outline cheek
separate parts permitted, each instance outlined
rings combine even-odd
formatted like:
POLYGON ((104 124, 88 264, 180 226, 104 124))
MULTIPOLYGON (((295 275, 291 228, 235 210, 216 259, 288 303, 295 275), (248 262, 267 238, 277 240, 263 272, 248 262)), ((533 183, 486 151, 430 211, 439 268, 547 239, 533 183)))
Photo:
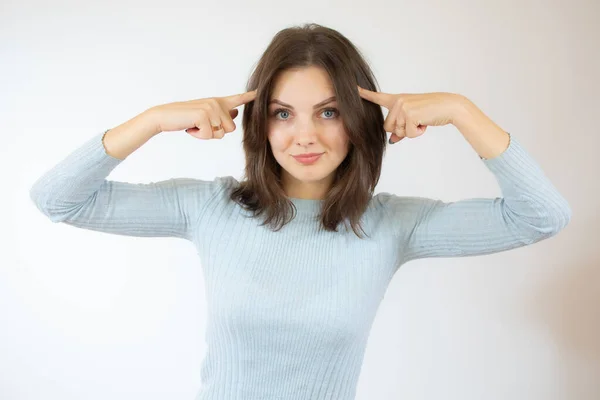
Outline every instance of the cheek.
POLYGON ((275 129, 270 129, 268 136, 269 141, 272 148, 274 152, 278 152, 285 151, 289 147, 290 137, 282 132, 275 129))
POLYGON ((349 147, 349 138, 343 129, 341 129, 331 136, 329 142, 331 148, 336 150, 340 152, 347 152, 349 147))

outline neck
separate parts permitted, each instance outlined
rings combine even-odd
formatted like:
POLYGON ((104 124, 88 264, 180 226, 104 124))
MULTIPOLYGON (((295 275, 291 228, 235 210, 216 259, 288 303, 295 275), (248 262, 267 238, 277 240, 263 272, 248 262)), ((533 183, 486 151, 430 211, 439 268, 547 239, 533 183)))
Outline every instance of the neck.
POLYGON ((283 179, 283 185, 286 195, 292 199, 315 200, 323 200, 331 187, 331 176, 327 177, 320 181, 312 182, 306 182, 300 181, 292 177, 285 173, 283 179))

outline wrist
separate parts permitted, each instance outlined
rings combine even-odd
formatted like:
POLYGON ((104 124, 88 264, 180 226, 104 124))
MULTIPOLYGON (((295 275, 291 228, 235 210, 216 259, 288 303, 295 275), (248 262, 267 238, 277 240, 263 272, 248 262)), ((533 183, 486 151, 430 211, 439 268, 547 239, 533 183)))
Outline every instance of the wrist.
POLYGON ((458 127, 464 123, 475 115, 474 103, 473 103, 466 97, 462 95, 458 94, 454 94, 452 117, 452 124, 458 127))
POLYGON ((140 130, 147 133, 150 138, 156 135, 161 132, 161 128, 157 122, 153 108, 150 108, 133 118, 136 125, 138 125, 140 130))

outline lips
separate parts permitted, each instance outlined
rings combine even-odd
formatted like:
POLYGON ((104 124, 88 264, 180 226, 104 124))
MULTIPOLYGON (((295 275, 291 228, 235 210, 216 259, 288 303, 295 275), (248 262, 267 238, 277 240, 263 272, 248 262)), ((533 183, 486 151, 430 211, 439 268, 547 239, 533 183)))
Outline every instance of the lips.
POLYGON ((317 161, 324 153, 309 153, 307 154, 297 155, 293 156, 297 161, 301 163, 306 165, 311 164, 317 161))
POLYGON ((295 155, 292 157, 299 158, 311 158, 322 154, 324 153, 307 153, 305 154, 295 155))

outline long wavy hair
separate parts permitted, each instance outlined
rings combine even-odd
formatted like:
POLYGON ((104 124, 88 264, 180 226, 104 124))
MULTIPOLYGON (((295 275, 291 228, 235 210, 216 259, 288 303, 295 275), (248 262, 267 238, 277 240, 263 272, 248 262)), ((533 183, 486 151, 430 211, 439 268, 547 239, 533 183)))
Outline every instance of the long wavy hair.
POLYGON ((344 36, 336 30, 313 23, 286 28, 276 34, 258 62, 247 83, 246 91, 258 90, 255 101, 245 104, 243 114, 243 148, 246 156, 245 179, 232 191, 230 198, 247 210, 252 211, 254 217, 265 214, 263 225, 269 225, 272 230, 277 231, 294 218, 297 211, 283 190, 281 179, 281 167, 275 159, 270 146, 267 129, 268 103, 277 76, 286 69, 314 66, 323 68, 328 74, 334 88, 339 110, 349 141, 349 151, 343 162, 338 166, 333 183, 324 200, 320 214, 321 228, 335 233, 340 222, 349 222, 354 233, 362 239, 358 229, 364 231, 359 221, 367 207, 379 180, 386 143, 386 133, 383 127, 384 119, 380 106, 362 99, 356 85, 377 92, 377 82, 371 69, 358 49, 344 36))

